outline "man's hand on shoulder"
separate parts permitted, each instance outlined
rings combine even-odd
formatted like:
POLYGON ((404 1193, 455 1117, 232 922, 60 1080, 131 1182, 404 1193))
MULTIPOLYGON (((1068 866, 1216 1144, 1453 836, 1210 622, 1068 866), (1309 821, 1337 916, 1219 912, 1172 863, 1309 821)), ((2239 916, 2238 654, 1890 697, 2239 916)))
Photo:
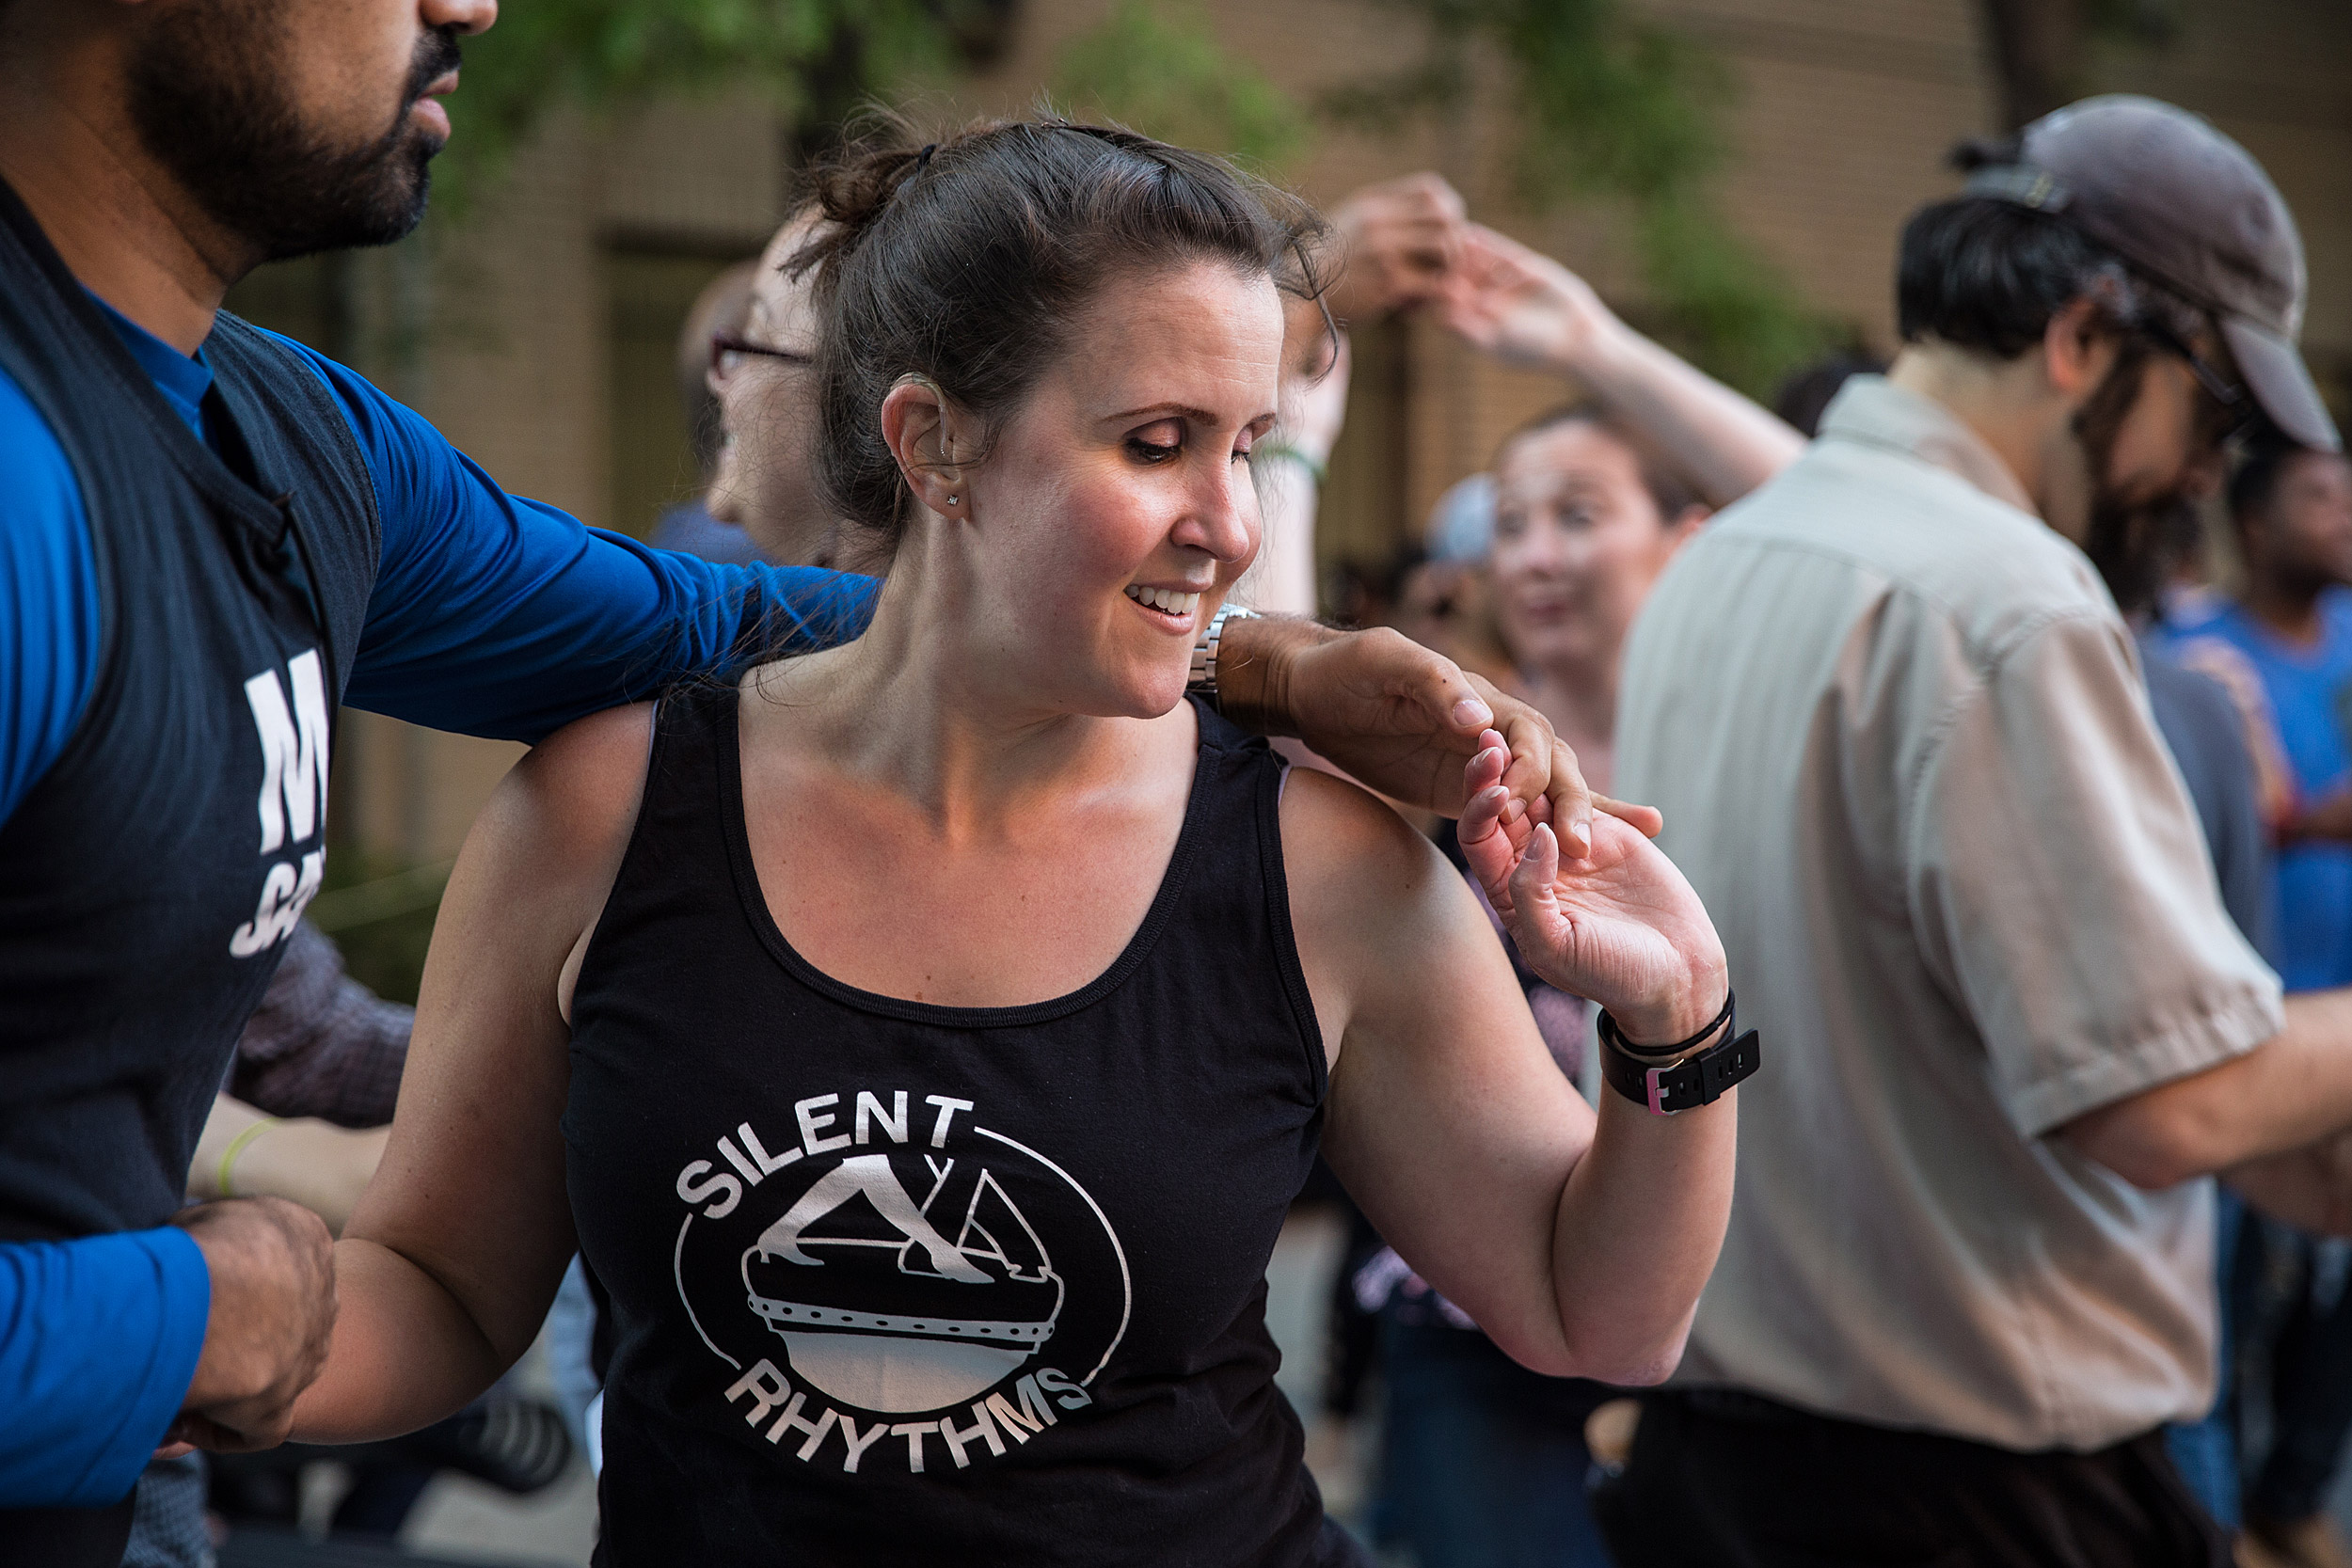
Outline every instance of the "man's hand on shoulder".
POLYGON ((1479 751, 1480 736, 1490 727, 1503 734, 1512 756, 1502 783, 1511 795, 1513 818, 1534 799, 1549 797, 1551 816, 1573 855, 1589 848, 1591 815, 1598 807, 1654 836, 1661 828, 1657 812, 1595 796, 1585 784, 1572 753, 1538 711, 1390 628, 1341 633, 1297 618, 1269 616, 1227 623, 1217 660, 1223 709, 1237 721, 1268 735, 1294 736, 1363 784, 1395 800, 1449 816, 1458 816, 1467 802, 1464 768, 1479 751))
POLYGON ((329 1349, 337 1308, 331 1236, 317 1215, 285 1199, 263 1197, 209 1203, 188 1211, 178 1220, 202 1250, 211 1277, 212 1301, 200 1360, 181 1414, 166 1436, 171 1449, 184 1446, 237 1452, 276 1446, 288 1431, 294 1399, 319 1373, 329 1349))

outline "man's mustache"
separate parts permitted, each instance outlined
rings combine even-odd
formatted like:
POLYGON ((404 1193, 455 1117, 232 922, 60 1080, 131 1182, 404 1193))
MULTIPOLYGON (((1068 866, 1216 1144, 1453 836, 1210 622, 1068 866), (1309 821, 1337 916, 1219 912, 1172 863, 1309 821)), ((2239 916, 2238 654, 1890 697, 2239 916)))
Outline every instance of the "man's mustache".
POLYGON ((430 30, 420 39, 400 111, 402 116, 424 97, 433 85, 451 72, 460 69, 461 52, 457 32, 453 25, 430 30))

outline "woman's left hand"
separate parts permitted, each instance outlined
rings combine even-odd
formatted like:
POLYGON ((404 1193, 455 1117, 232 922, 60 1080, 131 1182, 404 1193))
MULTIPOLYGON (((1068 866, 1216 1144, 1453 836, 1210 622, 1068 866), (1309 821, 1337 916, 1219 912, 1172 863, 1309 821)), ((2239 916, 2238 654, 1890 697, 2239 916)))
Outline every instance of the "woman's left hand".
POLYGON ((1547 982, 1606 1007, 1629 1041, 1660 1045, 1694 1035, 1719 1012, 1728 992, 1723 945, 1700 899, 1670 860, 1640 832, 1604 812, 1591 817, 1591 848, 1581 859, 1565 861, 1541 797, 1523 812, 1508 813, 1509 796, 1500 783, 1509 756, 1501 735, 1489 730, 1465 773, 1470 801, 1459 821, 1459 841, 1473 873, 1530 966, 1547 982))

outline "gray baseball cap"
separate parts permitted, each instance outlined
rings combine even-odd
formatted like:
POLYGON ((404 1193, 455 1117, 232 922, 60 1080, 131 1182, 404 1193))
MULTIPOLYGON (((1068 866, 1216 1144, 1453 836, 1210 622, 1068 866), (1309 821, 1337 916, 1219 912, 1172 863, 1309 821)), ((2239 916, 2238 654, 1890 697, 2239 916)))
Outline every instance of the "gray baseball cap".
POLYGON ((1967 183, 1969 194, 1994 196, 2061 214, 2133 266, 2211 313, 2259 405, 2286 436, 2309 447, 2341 451, 2341 438, 2296 345, 2306 308, 2307 275, 2300 237, 2290 210, 2262 167, 2243 148, 2199 117, 2153 98, 2107 94, 2079 102, 2034 120, 2019 136, 2017 162, 1979 169, 1967 183))

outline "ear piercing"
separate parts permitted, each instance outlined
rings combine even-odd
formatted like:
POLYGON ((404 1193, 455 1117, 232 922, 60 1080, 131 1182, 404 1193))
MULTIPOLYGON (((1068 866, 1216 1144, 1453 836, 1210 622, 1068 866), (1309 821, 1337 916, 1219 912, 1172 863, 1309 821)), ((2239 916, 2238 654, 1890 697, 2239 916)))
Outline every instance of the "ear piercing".
POLYGON ((960 498, 950 494, 946 499, 946 505, 954 506, 959 504, 960 498))

